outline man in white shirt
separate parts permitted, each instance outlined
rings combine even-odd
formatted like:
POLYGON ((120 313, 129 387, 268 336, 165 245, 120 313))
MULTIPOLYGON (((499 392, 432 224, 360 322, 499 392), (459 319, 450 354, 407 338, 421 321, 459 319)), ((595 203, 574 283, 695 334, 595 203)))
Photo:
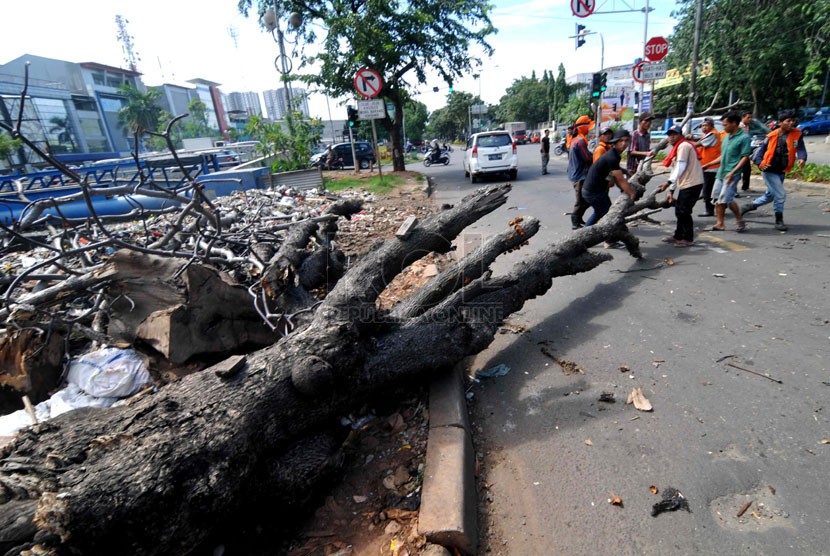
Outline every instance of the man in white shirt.
POLYGON ((702 191, 704 178, 702 168, 696 151, 692 143, 683 136, 681 128, 675 124, 667 132, 668 140, 673 149, 664 161, 664 165, 668 167, 675 163, 667 182, 659 187, 659 191, 669 190, 667 198, 670 203, 674 201, 677 224, 674 235, 665 237, 662 241, 672 244, 676 247, 688 247, 694 244, 694 231, 692 215, 692 210, 702 191))

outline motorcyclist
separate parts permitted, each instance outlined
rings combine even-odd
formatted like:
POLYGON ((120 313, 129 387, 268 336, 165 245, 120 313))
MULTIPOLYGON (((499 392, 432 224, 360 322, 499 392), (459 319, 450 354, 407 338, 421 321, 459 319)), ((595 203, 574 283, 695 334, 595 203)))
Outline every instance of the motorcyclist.
POLYGON ((430 151, 429 155, 431 159, 431 162, 435 163, 439 163, 441 151, 439 142, 438 142, 437 138, 431 141, 430 146, 430 151))

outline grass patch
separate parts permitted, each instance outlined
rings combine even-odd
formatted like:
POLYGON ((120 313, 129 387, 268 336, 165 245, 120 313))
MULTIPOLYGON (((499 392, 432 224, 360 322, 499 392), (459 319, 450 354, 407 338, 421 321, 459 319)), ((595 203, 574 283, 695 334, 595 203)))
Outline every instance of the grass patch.
POLYGON ((403 177, 392 175, 384 175, 383 177, 375 175, 367 178, 347 177, 336 179, 325 177, 324 181, 326 189, 330 191, 339 191, 351 188, 363 188, 375 195, 384 195, 388 193, 396 187, 402 185, 405 181, 403 177))

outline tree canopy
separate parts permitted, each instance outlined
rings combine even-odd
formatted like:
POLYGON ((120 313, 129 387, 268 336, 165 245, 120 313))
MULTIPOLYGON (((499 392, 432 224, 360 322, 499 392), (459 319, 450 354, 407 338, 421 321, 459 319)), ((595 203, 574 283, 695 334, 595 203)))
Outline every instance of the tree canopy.
POLYGON ((123 125, 133 134, 137 131, 148 130, 155 131, 158 125, 160 115, 162 110, 156 103, 161 94, 157 89, 150 89, 144 92, 129 84, 125 84, 119 88, 119 92, 126 98, 126 102, 121 108, 118 113, 119 122, 123 125))
POLYGON ((387 117, 380 121, 390 134, 393 142, 393 161, 395 170, 405 169, 401 140, 403 106, 432 70, 448 83, 470 71, 481 62, 470 50, 476 44, 486 56, 493 52, 486 40, 495 30, 489 16, 492 6, 486 0, 455 0, 451 2, 428 0, 310 0, 299 2, 292 0, 238 0, 238 8, 246 16, 255 4, 259 16, 275 5, 279 16, 296 10, 304 17, 296 31, 308 45, 320 41, 322 49, 317 53, 308 53, 299 41, 296 53, 301 57, 300 69, 309 71, 299 76, 303 81, 320 86, 333 96, 353 94, 353 76, 360 67, 369 67, 379 72, 385 82, 380 95, 394 104, 396 118, 387 117))
MULTIPOLYGON (((713 75, 697 82, 697 109, 709 103, 716 93, 724 105, 729 98, 749 101, 746 106, 759 115, 772 114, 783 108, 812 105, 819 103, 830 60, 830 3, 812 0, 702 0, 703 4, 699 61, 707 60, 712 64, 713 75)), ((670 39, 672 49, 668 57, 668 67, 685 68, 690 67, 695 25, 695 0, 681 0, 676 16, 679 23, 670 39)), ((685 112, 688 80, 671 90, 659 90, 657 109, 675 114, 685 112)))

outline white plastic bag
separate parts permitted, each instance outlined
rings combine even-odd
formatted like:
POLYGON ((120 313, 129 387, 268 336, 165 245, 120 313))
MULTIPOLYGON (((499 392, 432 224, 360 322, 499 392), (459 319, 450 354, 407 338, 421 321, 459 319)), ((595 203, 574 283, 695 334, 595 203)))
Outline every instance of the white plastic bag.
POLYGON ((151 382, 150 376, 142 360, 134 350, 114 348, 110 347, 83 355, 71 363, 67 376, 67 381, 79 387, 82 391, 91 396, 102 398, 117 398, 129 396, 137 392, 145 385, 151 382))

